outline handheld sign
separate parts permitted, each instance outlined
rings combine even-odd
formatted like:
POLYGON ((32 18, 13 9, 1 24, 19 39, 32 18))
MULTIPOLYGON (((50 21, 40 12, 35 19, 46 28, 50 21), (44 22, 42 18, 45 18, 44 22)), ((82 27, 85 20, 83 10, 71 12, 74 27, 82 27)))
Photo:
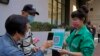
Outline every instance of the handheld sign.
POLYGON ((53 34, 54 32, 53 41, 54 43, 52 49, 58 50, 62 49, 64 39, 65 33, 65 29, 52 29, 53 34))

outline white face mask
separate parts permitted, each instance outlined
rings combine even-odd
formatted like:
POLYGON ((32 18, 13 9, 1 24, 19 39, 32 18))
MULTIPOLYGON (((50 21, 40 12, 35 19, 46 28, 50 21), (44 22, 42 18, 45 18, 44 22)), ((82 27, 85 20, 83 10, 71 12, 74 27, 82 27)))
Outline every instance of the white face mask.
POLYGON ((28 19, 29 23, 35 22, 34 21, 35 16, 29 15, 28 14, 28 19))

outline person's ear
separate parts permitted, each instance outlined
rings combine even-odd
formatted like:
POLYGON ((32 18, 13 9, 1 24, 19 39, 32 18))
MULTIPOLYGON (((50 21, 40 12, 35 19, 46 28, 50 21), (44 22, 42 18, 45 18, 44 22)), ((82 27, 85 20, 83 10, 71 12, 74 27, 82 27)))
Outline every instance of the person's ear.
POLYGON ((22 11, 22 16, 28 17, 26 16, 28 16, 28 12, 22 11))
POLYGON ((20 40, 21 34, 20 34, 17 32, 14 34, 15 40, 20 40))
POLYGON ((22 15, 23 14, 26 12, 22 11, 22 15))

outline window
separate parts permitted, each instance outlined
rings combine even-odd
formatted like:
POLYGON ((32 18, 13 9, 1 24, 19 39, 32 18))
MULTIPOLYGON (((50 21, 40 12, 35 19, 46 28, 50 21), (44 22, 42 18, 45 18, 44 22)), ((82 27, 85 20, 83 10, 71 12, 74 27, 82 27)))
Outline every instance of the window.
POLYGON ((51 18, 51 24, 54 24, 59 25, 63 23, 64 23, 65 15, 65 2, 64 1, 66 0, 48 0, 48 16, 50 20, 51 18))
POLYGON ((5 4, 9 4, 9 0, 0 0, 0 3, 5 4))

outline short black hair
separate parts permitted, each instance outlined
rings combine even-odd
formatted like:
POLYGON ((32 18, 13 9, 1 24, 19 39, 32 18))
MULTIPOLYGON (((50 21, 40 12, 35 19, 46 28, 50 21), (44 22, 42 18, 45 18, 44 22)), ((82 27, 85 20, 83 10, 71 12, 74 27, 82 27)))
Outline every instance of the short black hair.
POLYGON ((23 35, 25 35, 25 34, 27 27, 28 26, 26 26, 28 22, 27 18, 20 15, 12 14, 14 15, 9 16, 6 21, 5 23, 5 27, 8 34, 13 35, 17 32, 23 35))
POLYGON ((71 17, 74 18, 76 17, 83 21, 85 24, 87 19, 88 18, 86 18, 89 11, 85 5, 82 5, 84 6, 80 6, 82 7, 80 8, 76 11, 72 12, 71 17))

